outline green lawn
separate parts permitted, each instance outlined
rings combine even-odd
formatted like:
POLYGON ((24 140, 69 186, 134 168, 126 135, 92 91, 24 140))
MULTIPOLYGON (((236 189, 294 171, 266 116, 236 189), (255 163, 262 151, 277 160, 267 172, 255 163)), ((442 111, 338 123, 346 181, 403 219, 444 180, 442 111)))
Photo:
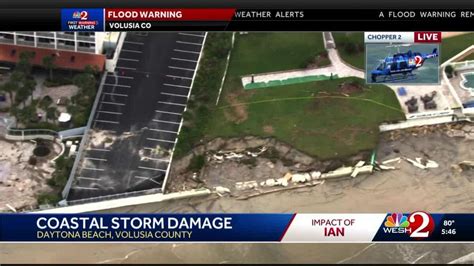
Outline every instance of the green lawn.
POLYGON ((251 135, 260 136, 271 136, 288 143, 306 153, 324 159, 348 156, 363 150, 370 150, 375 148, 378 138, 378 125, 384 121, 404 120, 404 116, 394 92, 384 85, 375 85, 366 87, 361 91, 353 92, 348 97, 341 93, 339 86, 342 82, 364 84, 363 80, 353 78, 319 81, 257 89, 243 90, 240 79, 241 75, 298 68, 317 53, 324 52, 321 33, 251 33, 247 35, 236 35, 237 40, 233 49, 224 87, 218 106, 214 105, 225 65, 226 54, 230 46, 230 35, 225 33, 209 33, 203 55, 194 85, 175 152, 176 157, 184 156, 195 145, 217 137, 231 137, 251 135))
POLYGON ((457 54, 468 47, 474 44, 474 33, 469 33, 467 34, 459 35, 457 36, 443 39, 441 47, 441 63, 444 62, 457 54))
POLYGON ((404 120, 404 116, 400 110, 400 106, 393 91, 382 85, 376 85, 365 88, 362 92, 357 92, 348 97, 341 95, 339 85, 344 82, 350 82, 357 80, 363 85, 363 80, 352 78, 322 81, 241 92, 232 100, 232 105, 227 101, 223 101, 214 113, 206 131, 207 137, 211 139, 217 137, 230 137, 250 135, 263 136, 273 136, 282 141, 289 143, 300 150, 323 159, 348 156, 362 150, 370 150, 376 147, 379 131, 377 126, 384 121, 404 120), (239 122, 235 120, 241 118, 239 122))
MULTIPOLYGON (((231 75, 239 75, 287 70, 298 68, 303 68, 308 61, 322 52, 325 52, 322 33, 318 32, 274 32, 270 33, 250 33, 246 35, 242 35, 236 34, 235 47, 232 54, 233 60, 233 68, 229 70, 231 75)), ((330 61, 326 61, 326 66, 329 62, 330 61)))
POLYGON ((301 68, 305 68, 309 63, 314 61, 320 66, 328 65, 330 62, 326 55, 322 34, 321 32, 274 32, 270 33, 251 33, 244 35, 236 34, 235 44, 231 58, 232 63, 229 67, 226 79, 225 87, 231 89, 237 89, 241 88, 240 77, 245 75, 288 70, 301 68))
POLYGON ((365 69, 365 63, 364 40, 364 32, 333 32, 333 37, 336 44, 336 47, 342 59, 347 63, 360 69, 365 69), (352 46, 353 51, 345 46, 350 43, 352 46))

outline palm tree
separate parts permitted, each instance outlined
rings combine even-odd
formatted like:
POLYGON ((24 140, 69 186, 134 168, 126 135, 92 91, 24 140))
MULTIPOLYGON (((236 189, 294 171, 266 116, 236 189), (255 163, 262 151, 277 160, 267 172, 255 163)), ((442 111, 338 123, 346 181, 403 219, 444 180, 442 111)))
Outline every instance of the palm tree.
POLYGON ((35 52, 21 52, 19 56, 19 61, 16 66, 16 69, 14 70, 18 70, 24 73, 26 75, 24 76, 29 76, 31 73, 32 66, 31 63, 31 59, 33 59, 35 55, 35 52))
POLYGON ((43 65, 49 72, 49 78, 51 82, 53 79, 53 69, 56 67, 55 62, 55 57, 51 55, 46 55, 48 56, 43 57, 42 61, 43 65))
POLYGON ((56 108, 54 107, 50 107, 46 109, 46 117, 47 121, 56 119, 56 108))
POLYGON ((7 81, 2 87, 2 91, 4 91, 8 93, 9 94, 10 104, 11 105, 13 106, 14 97, 13 96, 14 93, 17 89, 17 87, 15 83, 11 81, 7 81))
POLYGON ((28 91, 31 97, 31 100, 33 100, 33 93, 36 87, 36 82, 34 78, 29 78, 24 81, 23 86, 24 87, 26 91, 28 91))

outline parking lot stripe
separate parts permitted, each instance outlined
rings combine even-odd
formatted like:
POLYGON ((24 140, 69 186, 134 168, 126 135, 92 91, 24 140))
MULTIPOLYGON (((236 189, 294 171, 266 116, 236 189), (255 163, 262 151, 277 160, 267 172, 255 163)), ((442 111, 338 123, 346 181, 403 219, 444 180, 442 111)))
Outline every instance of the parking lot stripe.
POLYGON ((183 114, 181 113, 172 112, 157 110, 155 110, 155 112, 163 113, 167 114, 178 115, 179 116, 183 114))
POLYGON ((199 52, 184 50, 178 49, 174 49, 175 52, 189 53, 194 54, 199 54, 199 52))
POLYGON ((178 78, 191 80, 193 79, 189 77, 185 77, 173 75, 165 75, 168 77, 174 78, 178 78))
POLYGON ((155 129, 149 128, 148 130, 154 131, 157 132, 161 132, 168 133, 177 134, 177 132, 173 131, 159 129, 155 129))
POLYGON ((135 50, 123 49, 121 50, 125 52, 138 53, 142 53, 142 51, 135 50))
POLYGON ((84 159, 95 161, 107 161, 107 159, 97 158, 88 157, 84 157, 84 159))
POLYGON ((116 66, 116 68, 118 68, 128 70, 137 70, 137 68, 130 67, 126 67, 116 66))
POLYGON ((148 177, 138 176, 133 176, 136 178, 150 181, 159 185, 161 185, 161 184, 152 179, 148 177))
POLYGON ((104 86, 109 86, 118 87, 131 88, 131 87, 130 85, 126 85, 114 84, 104 83, 104 86))
POLYGON ((186 104, 174 103, 170 102, 158 101, 158 103, 171 105, 182 106, 186 106, 186 104))
POLYGON ((114 105, 124 106, 125 104, 120 103, 110 102, 102 101, 101 103, 105 104, 109 104, 114 105))
POLYGON ((92 190, 99 190, 99 188, 89 187, 74 186, 71 188, 75 189, 79 189, 92 190))
POLYGON ((119 124, 119 122, 113 121, 103 120, 97 119, 93 121, 96 121, 94 122, 104 123, 115 124, 119 124))
POLYGON ((201 43, 188 42, 182 41, 175 41, 178 43, 192 45, 200 46, 203 44, 201 43))
POLYGON ((177 34, 189 36, 202 37, 203 39, 204 35, 202 35, 188 33, 179 33, 177 34))
POLYGON ((118 58, 118 60, 130 61, 135 62, 139 62, 139 60, 137 59, 123 58, 118 58))
POLYGON ((117 96, 124 97, 128 97, 128 96, 127 94, 113 93, 107 92, 103 92, 103 94, 117 96))
POLYGON ((145 44, 141 42, 127 41, 125 39, 124 43, 127 43, 140 45, 144 45, 145 44))
POLYGON ((179 97, 187 98, 187 95, 174 94, 174 93, 161 92, 162 95, 174 96, 179 97))
POLYGON ((130 79, 134 79, 134 77, 128 76, 113 75, 110 75, 109 73, 108 77, 117 78, 130 79))
POLYGON ((149 160, 160 161, 165 162, 169 162, 169 159, 154 158, 145 156, 141 158, 145 158, 149 160))
POLYGON ((195 69, 186 68, 173 66, 168 66, 168 68, 181 70, 194 71, 195 69))
POLYGON ((149 167, 138 166, 139 169, 143 169, 148 170, 157 171, 166 172, 166 170, 157 168, 153 168, 149 167))
MULTIPOLYGON (((169 176, 169 172, 171 167, 171 161, 170 161, 168 164, 164 179, 163 184, 166 184, 169 176)), ((201 45, 201 48, 199 56, 197 61, 196 68, 197 69, 203 53, 204 45, 201 45)), ((197 72, 196 70, 193 74, 193 78, 190 85, 190 88, 193 86, 197 72)), ((181 130, 181 128, 183 124, 183 118, 181 118, 181 123, 178 129, 178 131, 177 136, 181 130)), ((176 146, 176 144, 171 151, 171 155, 170 157, 172 161, 172 159, 176 146)), ((206 42, 207 34, 208 33, 204 33, 204 37, 202 42, 203 44, 206 42)), ((188 92, 188 98, 191 94, 191 89, 188 92)), ((186 106, 183 111, 185 112, 187 108, 186 106)))
POLYGON ((79 176, 76 178, 80 179, 91 180, 95 181, 100 180, 100 178, 96 178, 86 177, 79 176))
POLYGON ((92 168, 84 167, 81 169, 85 170, 98 171, 105 171, 105 169, 96 168, 92 168))
POLYGON ((189 89, 191 87, 187 86, 180 85, 174 84, 165 83, 162 85, 174 87, 183 88, 189 89))
POLYGON ((154 119, 151 121, 158 122, 172 124, 174 124, 179 125, 180 123, 178 122, 168 121, 156 119, 154 119))
POLYGON ((112 150, 97 148, 89 148, 88 150, 93 151, 95 151, 108 152, 112 150))
POLYGON ((194 62, 198 62, 195 60, 185 59, 173 57, 170 59, 179 61, 194 62))
POLYGON ((98 113, 103 113, 117 115, 121 115, 123 114, 119 112, 105 111, 99 110, 98 113))
POLYGON ((159 142, 174 143, 176 142, 174 141, 172 141, 160 139, 151 138, 147 138, 147 140, 159 142))
POLYGON ((176 143, 176 140, 174 141, 163 139, 147 138, 146 138, 147 140, 159 142, 174 143, 172 144, 176 143))

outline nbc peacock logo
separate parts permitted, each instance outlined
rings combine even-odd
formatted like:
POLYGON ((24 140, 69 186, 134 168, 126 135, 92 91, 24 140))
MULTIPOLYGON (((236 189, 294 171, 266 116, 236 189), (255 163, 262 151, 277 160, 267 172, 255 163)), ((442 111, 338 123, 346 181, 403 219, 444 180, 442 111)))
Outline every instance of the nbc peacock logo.
POLYGON ((386 233, 392 233, 394 234, 411 232, 411 231, 410 227, 409 229, 410 223, 407 216, 401 213, 392 213, 386 217, 383 230, 386 233))

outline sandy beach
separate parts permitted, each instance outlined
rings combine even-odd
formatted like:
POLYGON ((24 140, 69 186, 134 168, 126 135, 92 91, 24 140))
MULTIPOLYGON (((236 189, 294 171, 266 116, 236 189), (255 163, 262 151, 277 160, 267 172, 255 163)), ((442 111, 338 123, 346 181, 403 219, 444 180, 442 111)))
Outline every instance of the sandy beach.
MULTIPOLYGON (((459 172, 453 170, 451 166, 461 161, 474 159, 474 141, 451 137, 443 133, 437 132, 422 136, 408 136, 397 140, 380 143, 378 150, 378 159, 383 160, 400 156, 415 157, 426 156, 439 163, 439 168, 426 170, 419 169, 404 161, 396 165, 397 170, 380 172, 347 180, 327 182, 324 185, 265 195, 245 200, 238 200, 234 198, 213 196, 170 202, 163 204, 151 204, 113 210, 109 212, 307 212, 411 212, 417 210, 432 212, 474 212, 474 170, 459 172)), ((261 263, 360 263, 364 262, 377 263, 387 262, 396 263, 445 263, 453 261, 468 263, 474 263, 474 244, 112 244, 103 245, 99 244, 3 244, 0 248, 0 262, 39 262, 46 263, 66 261, 76 263, 240 263, 261 263)))

